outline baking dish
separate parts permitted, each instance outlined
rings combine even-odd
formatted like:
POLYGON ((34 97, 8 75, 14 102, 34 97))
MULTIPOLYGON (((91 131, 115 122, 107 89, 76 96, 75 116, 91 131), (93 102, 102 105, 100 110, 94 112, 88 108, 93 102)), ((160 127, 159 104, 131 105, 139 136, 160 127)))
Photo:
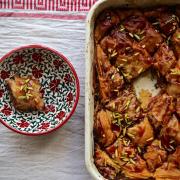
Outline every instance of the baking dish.
POLYGON ((85 84, 86 82, 85 107, 85 159, 87 168, 90 173, 94 179, 102 180, 104 178, 98 171, 94 163, 93 155, 94 151, 93 129, 94 104, 93 91, 93 70, 94 48, 94 26, 96 18, 99 14, 101 12, 105 9, 111 7, 149 7, 159 5, 167 5, 180 4, 180 1, 176 0, 162 0, 164 1, 158 0, 106 0, 100 0, 93 6, 88 15, 86 23, 86 79, 85 84))

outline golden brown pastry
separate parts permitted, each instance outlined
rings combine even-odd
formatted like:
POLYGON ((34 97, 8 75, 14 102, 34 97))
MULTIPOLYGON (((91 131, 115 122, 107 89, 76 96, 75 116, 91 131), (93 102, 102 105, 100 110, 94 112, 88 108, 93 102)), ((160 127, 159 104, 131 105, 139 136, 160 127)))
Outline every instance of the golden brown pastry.
POLYGON ((123 24, 125 28, 130 34, 130 36, 134 38, 135 40, 139 42, 140 47, 142 47, 150 53, 150 54, 154 52, 158 47, 162 41, 163 40, 160 34, 156 31, 155 30, 152 26, 143 15, 138 15, 134 16, 131 16, 126 19, 123 23, 123 24))
POLYGON ((155 20, 153 23, 154 25, 159 27, 162 33, 163 33, 167 36, 171 35, 177 28, 178 26, 178 19, 176 15, 174 14, 176 13, 171 12, 169 8, 168 10, 168 7, 161 7, 156 9, 154 10, 155 9, 148 11, 147 11, 144 13, 147 18, 155 20))
POLYGON ((137 124, 132 127, 128 129, 127 134, 132 140, 133 143, 139 146, 143 146, 151 142, 154 138, 153 129, 147 117, 145 117, 144 120, 143 120, 138 124, 137 124))
POLYGON ((95 45, 94 49, 95 53, 93 85, 95 93, 94 100, 94 141, 95 145, 94 154, 94 161, 98 171, 107 179, 120 180, 139 180, 143 179, 164 180, 180 180, 180 87, 180 35, 179 6, 174 7, 156 7, 144 9, 122 8, 108 9, 103 11, 98 17, 95 24, 94 37, 95 45), (139 78, 143 78, 147 73, 151 73, 154 87, 159 89, 153 92, 154 89, 147 89, 147 84, 144 83, 144 87, 141 87, 140 98, 135 91, 139 88, 134 86, 134 82, 139 78), (158 90, 159 94, 155 94, 158 90))
POLYGON ((179 144, 180 146, 180 122, 174 114, 166 125, 164 125, 164 126, 161 133, 164 138, 167 139, 171 138, 175 140, 177 144, 179 144))
POLYGON ((147 147, 147 151, 143 156, 147 163, 148 167, 151 172, 154 172, 155 169, 160 166, 164 163, 167 157, 167 153, 164 149, 161 144, 161 141, 156 139, 157 140, 155 140, 147 147))
POLYGON ((114 162, 104 151, 102 151, 98 145, 96 145, 95 149, 94 160, 95 158, 95 163, 98 168, 105 178, 111 179, 113 180, 118 172, 120 172, 121 169, 119 165, 114 162))
POLYGON ((99 17, 97 21, 97 24, 95 30, 95 38, 96 42, 97 42, 102 39, 106 32, 113 26, 119 23, 119 17, 112 11, 106 10, 108 11, 104 11, 99 17))
POLYGON ((100 92, 100 96, 101 96, 103 102, 105 102, 110 99, 113 95, 113 94, 118 92, 122 87, 124 83, 123 77, 119 74, 117 69, 113 66, 110 63, 107 56, 106 55, 103 51, 101 47, 98 44, 97 49, 97 58, 96 58, 98 74, 99 83, 100 89, 99 87, 100 92))
POLYGON ((118 137, 120 133, 120 128, 117 128, 119 127, 113 129, 114 126, 112 122, 113 121, 112 112, 111 112, 107 110, 101 110, 97 113, 97 117, 95 122, 94 123, 94 132, 98 142, 102 145, 107 146, 111 144, 115 141, 116 137, 118 137))
POLYGON ((154 58, 156 62, 155 61, 154 65, 162 75, 166 75, 170 70, 172 68, 176 65, 176 59, 174 54, 172 50, 170 50, 166 43, 163 43, 159 48, 155 54, 154 58))
POLYGON ((127 88, 127 89, 122 90, 119 94, 117 98, 112 100, 107 103, 106 108, 112 111, 120 113, 123 117, 128 119, 135 120, 139 117, 140 117, 140 111, 141 111, 138 100, 137 99, 134 92, 131 88, 127 88))
POLYGON ((126 80, 127 79, 130 83, 130 81, 138 76, 143 72, 147 70, 151 65, 151 58, 150 56, 145 49, 141 48, 137 43, 133 43, 133 45, 134 46, 130 47, 129 51, 123 54, 119 54, 115 63, 115 65, 122 73, 126 80))
POLYGON ((14 106, 15 108, 16 109, 20 111, 30 111, 37 110, 42 111, 44 108, 44 104, 43 100, 42 95, 40 92, 41 85, 40 85, 39 81, 31 76, 25 77, 14 76, 13 78, 9 79, 7 79, 7 84, 9 88, 11 94, 11 98, 14 106))
POLYGON ((122 169, 122 173, 126 175, 126 177, 128 177, 134 179, 143 178, 141 179, 146 179, 152 176, 152 175, 148 170, 145 161, 138 155, 137 151, 132 145, 128 139, 124 138, 118 138, 116 142, 110 146, 106 148, 106 151, 113 160, 120 165, 122 169))
POLYGON ((166 94, 161 94, 163 95, 158 95, 152 98, 152 99, 149 105, 149 116, 155 128, 159 127, 159 126, 167 123, 171 117, 172 113, 173 113, 175 108, 174 106, 173 97, 166 94))

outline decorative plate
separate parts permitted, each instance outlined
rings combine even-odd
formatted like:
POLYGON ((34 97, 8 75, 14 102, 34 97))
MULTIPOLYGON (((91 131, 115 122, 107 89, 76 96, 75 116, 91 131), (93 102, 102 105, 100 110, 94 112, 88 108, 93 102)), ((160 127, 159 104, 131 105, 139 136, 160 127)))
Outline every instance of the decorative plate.
POLYGON ((70 117, 73 113, 76 107, 79 97, 79 81, 76 73, 73 67, 69 62, 63 55, 56 51, 47 47, 42 46, 38 45, 30 45, 28 46, 20 47, 8 53, 8 54, 1 58, 0 63, 0 121, 6 126, 12 130, 19 133, 27 135, 39 135, 48 133, 62 126, 70 117), (45 108, 44 112, 40 112, 36 111, 27 113, 20 112, 15 109, 10 99, 10 94, 6 84, 5 79, 13 76, 16 74, 23 76, 32 75, 40 81, 42 89, 41 90, 45 104, 45 108))

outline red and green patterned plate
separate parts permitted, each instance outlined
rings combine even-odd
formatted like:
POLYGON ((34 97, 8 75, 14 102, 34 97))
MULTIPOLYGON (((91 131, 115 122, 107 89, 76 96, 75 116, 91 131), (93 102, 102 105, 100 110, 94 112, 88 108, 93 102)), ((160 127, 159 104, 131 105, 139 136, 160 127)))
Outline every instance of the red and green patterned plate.
POLYGON ((79 96, 79 81, 76 73, 73 67, 67 59, 63 55, 56 51, 47 47, 39 45, 30 45, 18 48, 8 53, 8 54, 1 58, 0 63, 0 121, 7 127, 16 132, 27 135, 39 135, 48 133, 62 126, 70 117, 73 113, 75 109, 78 102, 79 96), (36 111, 28 113, 23 113, 16 110, 10 100, 10 94, 6 84, 4 80, 15 75, 16 74, 22 76, 32 75, 40 81, 42 87, 41 91, 45 104, 45 108, 44 112, 40 112, 36 111))

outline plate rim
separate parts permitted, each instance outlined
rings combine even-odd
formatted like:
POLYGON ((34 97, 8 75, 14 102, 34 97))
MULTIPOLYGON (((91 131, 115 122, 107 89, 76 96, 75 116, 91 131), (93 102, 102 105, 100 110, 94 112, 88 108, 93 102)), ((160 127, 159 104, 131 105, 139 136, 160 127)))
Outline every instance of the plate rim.
POLYGON ((44 132, 35 132, 37 133, 24 132, 16 129, 12 127, 7 123, 0 118, 0 122, 9 129, 15 132, 23 135, 32 136, 46 135, 54 131, 55 131, 61 127, 68 121, 75 111, 76 108, 79 100, 80 92, 80 86, 79 79, 78 77, 75 69, 67 57, 66 57, 61 53, 54 49, 50 47, 44 46, 46 45, 36 44, 32 44, 30 45, 25 45, 15 48, 11 50, 3 56, 0 59, 0 64, 7 58, 17 51, 18 51, 29 48, 39 48, 48 50, 54 53, 63 59, 67 64, 70 68, 75 78, 76 86, 76 95, 74 104, 72 109, 68 116, 66 117, 64 121, 54 128, 51 129, 44 132))

